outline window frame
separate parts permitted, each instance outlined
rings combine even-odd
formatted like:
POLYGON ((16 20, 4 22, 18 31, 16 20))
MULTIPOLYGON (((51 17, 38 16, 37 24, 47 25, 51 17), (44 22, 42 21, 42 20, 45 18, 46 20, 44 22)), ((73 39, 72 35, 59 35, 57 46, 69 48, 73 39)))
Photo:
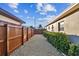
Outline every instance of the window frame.
POLYGON ((64 21, 62 21, 58 23, 58 31, 64 31, 64 21))
POLYGON ((52 31, 54 31, 54 26, 52 24, 52 31))

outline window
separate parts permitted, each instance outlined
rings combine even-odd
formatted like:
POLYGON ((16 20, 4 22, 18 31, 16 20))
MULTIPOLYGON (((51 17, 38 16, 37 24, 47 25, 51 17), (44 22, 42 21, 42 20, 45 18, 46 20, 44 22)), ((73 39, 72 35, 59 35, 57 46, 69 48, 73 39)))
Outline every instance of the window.
POLYGON ((59 23, 58 24, 58 31, 64 31, 64 21, 63 21, 59 23))
POLYGON ((50 26, 48 28, 50 31, 50 26))
POLYGON ((53 28, 54 28, 52 24, 52 30, 53 32, 53 28))

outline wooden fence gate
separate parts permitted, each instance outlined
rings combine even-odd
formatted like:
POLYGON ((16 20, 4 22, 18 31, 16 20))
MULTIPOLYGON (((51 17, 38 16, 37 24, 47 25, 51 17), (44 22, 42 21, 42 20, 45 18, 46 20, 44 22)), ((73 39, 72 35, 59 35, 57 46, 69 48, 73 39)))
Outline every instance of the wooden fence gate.
POLYGON ((34 33, 37 34, 42 34, 45 29, 34 29, 34 33))

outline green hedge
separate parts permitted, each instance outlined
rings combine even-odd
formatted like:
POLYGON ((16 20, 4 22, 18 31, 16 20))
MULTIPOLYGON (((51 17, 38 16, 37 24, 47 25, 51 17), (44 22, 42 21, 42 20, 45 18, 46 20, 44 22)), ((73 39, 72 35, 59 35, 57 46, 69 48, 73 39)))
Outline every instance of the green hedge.
POLYGON ((74 44, 70 44, 70 49, 69 47, 68 55, 73 56, 79 56, 79 46, 78 46, 74 44))
POLYGON ((48 41, 49 42, 59 50, 66 54, 67 55, 78 55, 79 53, 78 54, 79 50, 78 46, 73 46, 70 42, 66 34, 64 33, 54 32, 50 32, 44 31, 43 34, 47 39, 48 41), (72 49, 72 47, 73 47, 73 48, 72 49), (75 50, 75 51, 74 52, 74 50, 75 50), (73 51, 73 52, 72 53, 72 51, 73 51))

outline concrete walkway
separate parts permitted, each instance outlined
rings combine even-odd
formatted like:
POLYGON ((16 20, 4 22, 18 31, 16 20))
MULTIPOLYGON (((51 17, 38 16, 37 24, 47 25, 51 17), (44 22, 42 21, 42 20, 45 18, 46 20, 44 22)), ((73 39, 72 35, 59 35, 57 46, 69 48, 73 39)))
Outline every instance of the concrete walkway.
POLYGON ((34 35, 31 39, 22 46, 15 50, 11 55, 12 56, 62 56, 62 54, 57 51, 56 48, 54 48, 51 44, 47 42, 46 38, 42 35, 34 35))

